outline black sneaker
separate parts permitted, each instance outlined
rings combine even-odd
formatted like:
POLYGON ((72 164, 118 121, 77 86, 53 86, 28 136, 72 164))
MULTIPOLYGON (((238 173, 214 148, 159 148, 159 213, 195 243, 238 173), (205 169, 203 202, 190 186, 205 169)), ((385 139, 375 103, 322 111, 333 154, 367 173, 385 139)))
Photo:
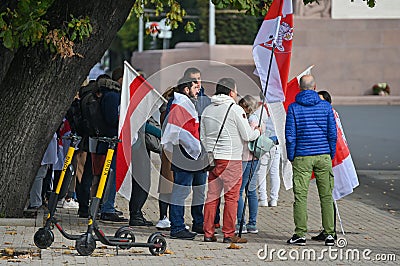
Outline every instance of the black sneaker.
POLYGON ((325 240, 325 246, 334 246, 335 242, 334 236, 333 238, 331 235, 328 235, 325 240))
POLYGON ((119 216, 122 216, 123 214, 123 212, 119 210, 115 209, 115 213, 119 216))
POLYGON ((176 233, 172 233, 170 234, 170 238, 175 239, 192 240, 194 239, 197 234, 186 229, 185 229, 176 233))
MULTIPOLYGON (((325 241, 325 240, 327 236, 327 233, 326 235, 325 231, 321 231, 320 234, 319 234, 315 236, 311 237, 311 240, 318 241, 325 241)), ((337 234, 335 234, 334 239, 337 240, 337 234)))
POLYGON ((193 225, 192 227, 192 231, 198 234, 204 234, 203 225, 193 225))
POLYGON ((321 231, 318 235, 311 237, 311 240, 318 241, 325 241, 325 240, 327 236, 324 231, 321 231))
POLYGON ((141 211, 137 212, 131 212, 130 214, 130 218, 129 225, 132 226, 151 226, 155 225, 150 221, 147 221, 144 217, 141 211))
POLYGON ((100 216, 100 220, 104 222, 119 223, 127 223, 128 221, 128 219, 119 216, 115 213, 102 213, 100 216))
POLYGON ((287 241, 288 245, 289 244, 305 246, 306 244, 306 239, 303 235, 303 237, 299 237, 299 236, 295 234, 288 240, 287 241))

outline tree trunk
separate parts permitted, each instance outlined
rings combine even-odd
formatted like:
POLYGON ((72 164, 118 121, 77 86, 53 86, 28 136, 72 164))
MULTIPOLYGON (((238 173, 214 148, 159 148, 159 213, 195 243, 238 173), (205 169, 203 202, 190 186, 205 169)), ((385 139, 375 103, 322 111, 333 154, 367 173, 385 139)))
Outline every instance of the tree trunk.
POLYGON ((7 54, 10 61, 0 65, 0 110, 2 111, 0 123, 0 146, 2 150, 0 157, 0 215, 8 217, 21 217, 28 198, 30 188, 50 139, 60 124, 76 92, 94 64, 98 62, 110 44, 116 33, 125 21, 135 1, 127 0, 118 1, 108 0, 76 1, 56 0, 46 16, 49 20, 51 25, 59 26, 63 19, 69 19, 69 14, 74 14, 75 17, 88 15, 93 27, 92 35, 82 43, 75 43, 75 52, 82 54, 84 58, 77 57, 62 59, 49 53, 42 44, 27 48, 22 47, 14 55, 0 48, 0 58, 7 54))

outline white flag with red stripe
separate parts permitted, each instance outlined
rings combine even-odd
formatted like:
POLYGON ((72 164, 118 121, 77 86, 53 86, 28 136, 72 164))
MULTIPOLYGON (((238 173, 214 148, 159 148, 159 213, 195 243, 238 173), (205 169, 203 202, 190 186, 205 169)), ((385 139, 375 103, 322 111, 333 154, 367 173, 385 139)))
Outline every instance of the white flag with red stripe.
POLYGON ((295 101, 295 96, 300 92, 299 81, 300 83, 300 78, 305 75, 310 75, 311 73, 311 69, 315 66, 313 65, 310 66, 300 74, 295 77, 291 80, 289 82, 287 85, 287 89, 286 89, 284 105, 286 111, 287 113, 288 106, 295 101))
POLYGON ((332 167, 334 175, 334 180, 333 199, 337 200, 343 197, 352 193, 354 188, 359 185, 358 177, 355 168, 347 143, 339 116, 337 112, 333 109, 337 127, 337 140, 335 157, 332 161, 332 167))
POLYGON ((124 64, 124 71, 121 95, 119 126, 118 134, 121 141, 118 145, 116 163, 116 185, 117 191, 127 198, 130 197, 132 166, 131 158, 132 154, 132 146, 137 140, 139 130, 149 118, 162 105, 164 98, 140 75, 125 61, 124 64))
POLYGON ((274 0, 271 5, 266 15, 253 44, 253 57, 255 64, 257 73, 260 79, 263 90, 267 89, 266 97, 267 103, 278 102, 283 102, 287 84, 290 66, 293 32, 293 9, 291 0, 274 0), (273 45, 275 47, 271 65, 270 64, 273 45), (269 70, 270 72, 267 87, 266 84, 269 70))
POLYGON ((266 15, 253 44, 253 57, 256 68, 255 74, 259 76, 262 88, 265 93, 266 99, 275 128, 276 133, 280 144, 281 154, 281 166, 284 185, 286 189, 292 188, 292 169, 290 161, 287 158, 285 143, 285 118, 286 114, 282 102, 284 101, 290 66, 293 34, 293 9, 291 0, 274 0, 271 5, 266 15))
POLYGON ((165 150, 172 152, 174 145, 180 144, 192 158, 197 159, 201 152, 201 148, 199 132, 199 125, 198 114, 193 103, 191 101, 186 95, 174 92, 174 99, 170 108, 166 125, 162 135, 161 142, 165 150))

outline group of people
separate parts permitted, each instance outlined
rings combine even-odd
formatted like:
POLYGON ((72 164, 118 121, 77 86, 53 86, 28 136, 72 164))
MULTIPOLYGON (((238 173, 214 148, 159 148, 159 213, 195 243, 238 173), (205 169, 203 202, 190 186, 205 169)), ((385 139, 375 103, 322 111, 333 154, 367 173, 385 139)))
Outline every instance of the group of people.
MULTIPOLYGON (((143 153, 146 149, 144 137, 147 132, 162 140, 160 178, 158 186, 160 219, 155 226, 159 229, 169 229, 171 238, 191 240, 198 234, 204 234, 204 242, 217 242, 215 231, 220 225, 221 193, 224 197, 222 228, 224 243, 244 243, 248 241, 237 233, 257 233, 257 217, 258 207, 277 207, 280 184, 279 168, 281 151, 278 143, 268 152, 257 158, 249 148, 249 142, 256 141, 261 134, 275 135, 275 129, 262 93, 259 100, 249 94, 238 100, 238 90, 235 80, 231 78, 222 78, 217 82, 214 95, 210 97, 205 94, 201 82, 201 71, 196 68, 187 68, 175 87, 168 89, 163 95, 168 101, 160 109, 160 122, 162 129, 147 123, 139 130, 139 137, 132 150, 132 161, 140 163, 140 167, 132 167, 132 190, 129 204, 130 220, 126 219, 115 207, 116 188, 115 175, 108 178, 110 188, 107 192, 106 200, 102 202, 100 220, 107 222, 128 223, 133 226, 153 226, 152 222, 144 218, 142 209, 147 199, 150 187, 151 161, 150 151, 143 153), (191 206, 192 229, 184 221, 185 201, 193 191, 191 206), (247 224, 244 214, 244 195, 248 200, 249 215, 247 224), (213 155, 215 167, 207 171, 209 153, 213 155), (267 197, 266 178, 270 174, 270 198, 267 197), (208 185, 207 196, 204 190, 208 185)), ((322 100, 318 95, 313 77, 305 74, 300 81, 301 92, 296 96, 296 102, 289 106, 285 131, 287 154, 293 166, 293 178, 295 235, 286 242, 290 244, 305 245, 305 234, 307 230, 307 194, 310 177, 314 172, 321 201, 323 234, 326 245, 333 245, 335 236, 332 199, 333 179, 331 159, 335 156, 336 126, 331 104, 326 100, 322 100)), ((79 208, 78 217, 89 217, 89 198, 95 195, 107 148, 106 143, 96 142, 92 135, 80 132, 83 138, 74 157, 77 176, 75 188, 79 208)), ((85 96, 90 94, 99 101, 102 120, 102 137, 116 137, 118 130, 118 117, 123 70, 118 68, 109 76, 104 74, 80 89, 76 99, 84 110, 85 96)), ((39 181, 51 164, 45 155, 31 192, 30 202, 32 207, 37 207, 39 181)), ((75 134, 79 125, 74 124, 73 114, 65 116, 71 127, 71 131, 75 134)), ((116 170, 116 156, 114 155, 110 169, 116 170)), ((327 97, 325 92, 320 95, 327 97)))
POLYGON ((166 211, 160 211, 160 221, 156 226, 161 229, 170 224, 170 238, 187 239, 193 239, 198 234, 204 234, 204 241, 209 242, 216 241, 215 229, 220 227, 220 217, 221 193, 224 189, 224 199, 223 222, 222 231, 224 235, 223 242, 246 242, 247 240, 237 236, 244 209, 243 196, 247 183, 249 183, 247 191, 250 215, 247 223, 243 222, 242 233, 257 233, 256 221, 257 217, 257 210, 259 206, 268 206, 265 183, 268 170, 274 169, 271 173, 271 178, 278 178, 278 184, 272 191, 269 203, 271 207, 277 206, 279 187, 279 146, 259 158, 254 157, 248 147, 248 142, 256 140, 268 127, 272 127, 271 134, 275 134, 272 120, 268 115, 265 105, 248 94, 238 102, 238 98, 236 82, 231 78, 222 78, 217 82, 214 95, 210 98, 204 94, 204 89, 201 84, 201 72, 196 68, 188 68, 176 87, 169 90, 163 95, 169 100, 160 110, 163 129, 161 140, 163 147, 161 170, 162 177, 160 183, 164 179, 168 179, 172 185, 168 197, 160 194, 160 210, 164 200, 169 198, 169 221, 166 215, 166 211), (186 225, 184 218, 185 200, 193 190, 191 213, 193 219, 191 231, 186 225), (215 159, 215 167, 211 172, 205 169, 210 151, 215 159), (258 182, 265 185, 260 191, 260 201, 257 195, 258 182), (181 122, 181 130, 176 131, 176 124, 181 122), (259 118, 262 118, 262 123, 258 125, 259 118), (263 160, 263 165, 259 164, 259 159, 263 160), (205 196, 205 186, 209 187, 205 196), (275 161, 275 153, 278 157, 275 161))

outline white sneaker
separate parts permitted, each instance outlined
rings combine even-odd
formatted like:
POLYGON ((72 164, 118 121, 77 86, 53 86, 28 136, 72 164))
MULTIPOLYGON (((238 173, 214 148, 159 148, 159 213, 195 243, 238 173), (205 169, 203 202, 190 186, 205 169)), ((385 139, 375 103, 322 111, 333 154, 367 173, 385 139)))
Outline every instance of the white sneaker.
POLYGON ((271 207, 276 207, 277 205, 277 200, 270 200, 268 204, 270 208, 271 207))
POLYGON ((56 208, 57 207, 58 208, 62 208, 65 200, 65 198, 61 198, 63 199, 58 200, 56 208))
POLYGON ((63 208, 70 209, 79 209, 79 203, 77 202, 73 199, 68 199, 70 200, 65 200, 63 204, 63 208))
POLYGON ((155 227, 158 229, 162 230, 166 230, 170 229, 170 222, 168 218, 169 217, 163 216, 165 217, 161 220, 159 220, 155 227))
POLYGON ((258 200, 258 206, 261 207, 268 207, 268 202, 264 200, 260 200, 259 202, 258 200))

